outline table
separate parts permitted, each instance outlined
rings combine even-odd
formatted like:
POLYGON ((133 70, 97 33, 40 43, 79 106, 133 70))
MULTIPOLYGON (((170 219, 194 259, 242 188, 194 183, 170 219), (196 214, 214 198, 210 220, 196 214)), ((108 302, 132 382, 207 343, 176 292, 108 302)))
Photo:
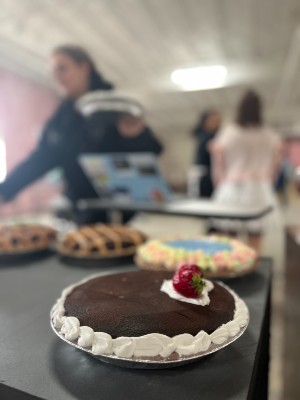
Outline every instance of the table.
POLYGON ((300 270, 299 266, 300 254, 300 226, 292 226, 287 228, 286 243, 286 255, 285 278, 285 302, 283 307, 284 323, 284 346, 283 363, 284 399, 300 399, 299 374, 298 366, 300 355, 299 333, 300 325, 300 315, 299 311, 300 297, 300 270))
MULTIPOLYGON (((258 271, 248 277, 235 279, 227 282, 246 302, 250 311, 250 324, 244 335, 230 346, 195 363, 175 369, 159 370, 140 370, 124 369, 100 362, 61 341, 50 329, 49 320, 49 311, 62 289, 88 275, 100 271, 93 268, 82 268, 63 265, 56 257, 50 257, 27 265, 11 266, 0 266, 0 400, 27 400, 38 398, 49 400, 68 400, 72 399, 87 400, 130 400, 135 399, 152 400, 157 399, 188 400, 260 399, 259 393, 264 393, 266 366, 261 372, 261 368, 267 361, 267 354, 263 354, 263 349, 268 349, 268 313, 266 309, 268 305, 271 269, 271 261, 265 258, 260 261, 258 271)), ((126 265, 110 267, 122 271, 135 268, 131 263, 126 265)))
POLYGON ((224 218, 244 220, 244 221, 254 219, 261 218, 271 212, 273 206, 267 206, 243 207, 237 208, 236 206, 219 204, 208 200, 176 200, 166 203, 150 203, 134 202, 93 199, 85 199, 78 202, 78 208, 81 210, 93 210, 122 211, 143 212, 147 212, 164 214, 182 216, 186 216, 206 218, 224 218))

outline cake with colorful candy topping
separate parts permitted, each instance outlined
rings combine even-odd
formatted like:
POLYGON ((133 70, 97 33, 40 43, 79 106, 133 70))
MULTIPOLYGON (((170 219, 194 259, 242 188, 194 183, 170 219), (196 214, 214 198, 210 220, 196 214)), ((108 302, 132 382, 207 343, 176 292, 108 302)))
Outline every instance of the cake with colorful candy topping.
POLYGON ((240 275, 252 271, 256 265, 257 255, 255 251, 238 240, 223 236, 183 236, 170 238, 163 240, 151 240, 140 246, 137 251, 136 258, 136 262, 143 269, 175 271, 181 264, 190 263, 198 265, 204 270, 207 276, 221 276, 240 275))

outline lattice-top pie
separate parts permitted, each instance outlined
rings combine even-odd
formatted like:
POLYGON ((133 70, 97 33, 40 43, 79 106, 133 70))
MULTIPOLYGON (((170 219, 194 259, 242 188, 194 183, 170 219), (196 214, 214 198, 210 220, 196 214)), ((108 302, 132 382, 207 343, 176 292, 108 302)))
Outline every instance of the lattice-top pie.
POLYGON ((77 230, 69 232, 65 237, 59 247, 61 254, 73 257, 94 258, 110 257, 130 255, 134 254, 137 246, 144 242, 146 240, 146 236, 141 232, 133 228, 121 225, 115 225, 95 224, 81 227, 77 230))
POLYGON ((32 252, 42 250, 47 248, 56 238, 56 232, 53 228, 35 224, 19 224, 17 225, 9 225, 0 227, 0 253, 5 254, 12 254, 32 252))

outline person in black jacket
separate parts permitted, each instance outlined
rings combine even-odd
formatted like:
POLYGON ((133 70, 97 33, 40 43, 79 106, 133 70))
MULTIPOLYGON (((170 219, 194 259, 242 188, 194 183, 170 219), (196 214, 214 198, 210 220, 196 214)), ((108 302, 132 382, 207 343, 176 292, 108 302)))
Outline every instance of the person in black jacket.
MULTIPOLYGON (((54 79, 60 92, 64 99, 55 113, 46 124, 43 130, 37 147, 22 163, 17 166, 0 186, 0 196, 1 202, 6 202, 11 200, 23 189, 41 177, 49 171, 56 167, 60 167, 64 173, 65 194, 74 206, 74 211, 78 213, 76 206, 78 200, 84 198, 94 198, 98 196, 80 166, 77 160, 80 153, 103 152, 152 152, 159 155, 162 150, 162 146, 148 127, 144 126, 142 121, 138 119, 117 115, 111 124, 112 116, 103 120, 103 124, 99 127, 99 120, 92 135, 89 129, 88 123, 76 109, 75 104, 76 100, 86 93, 97 90, 109 91, 113 89, 113 85, 105 80, 97 70, 90 56, 81 47, 65 45, 54 49, 51 60, 51 66, 54 79)), ((82 223, 91 221, 84 221, 81 216, 78 221, 82 223)))
POLYGON ((197 142, 197 147, 195 156, 195 160, 194 164, 203 167, 204 172, 199 182, 200 187, 199 190, 200 196, 208 198, 211 197, 213 190, 213 184, 211 174, 211 160, 209 148, 209 145, 211 141, 215 136, 219 129, 221 125, 221 117, 219 112, 215 110, 211 109, 203 112, 198 123, 193 131, 193 135, 197 142))

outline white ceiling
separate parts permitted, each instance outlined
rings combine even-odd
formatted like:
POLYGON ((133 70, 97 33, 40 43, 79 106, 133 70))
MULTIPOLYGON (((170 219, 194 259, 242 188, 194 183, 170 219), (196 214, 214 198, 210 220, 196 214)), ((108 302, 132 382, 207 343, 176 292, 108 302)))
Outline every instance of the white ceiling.
POLYGON ((266 101, 269 118, 275 123, 297 122, 300 106, 300 0, 0 0, 0 63, 49 84, 47 60, 53 46, 65 43, 76 43, 84 46, 90 51, 101 71, 123 91, 133 95, 142 101, 148 110, 151 121, 162 134, 175 130, 185 132, 193 125, 199 111, 208 106, 218 107, 227 115, 231 113, 243 88, 252 85, 260 90, 266 101), (205 91, 181 92, 170 81, 170 73, 177 68, 214 64, 225 64, 229 71, 227 88, 205 91))

